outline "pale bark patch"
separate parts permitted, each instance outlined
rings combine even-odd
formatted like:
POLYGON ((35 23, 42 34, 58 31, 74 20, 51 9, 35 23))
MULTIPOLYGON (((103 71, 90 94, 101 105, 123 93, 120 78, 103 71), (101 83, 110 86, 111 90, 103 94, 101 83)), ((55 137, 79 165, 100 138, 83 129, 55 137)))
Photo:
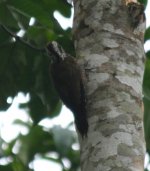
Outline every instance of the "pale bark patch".
POLYGON ((113 25, 109 23, 105 23, 103 26, 103 30, 107 31, 118 34, 122 35, 126 35, 125 34, 121 29, 115 29, 113 25))
POLYGON ((102 44, 106 47, 111 48, 115 48, 119 47, 119 43, 118 45, 117 41, 115 41, 115 40, 110 38, 109 40, 109 38, 105 38, 105 40, 104 38, 102 44))
POLYGON ((88 94, 89 95, 96 91, 96 89, 100 86, 98 85, 109 79, 109 74, 107 73, 89 73, 89 76, 88 77, 90 81, 88 82, 87 86, 88 92, 87 90, 88 94))
POLYGON ((104 55, 95 54, 91 54, 87 56, 85 60, 86 67, 84 68, 87 69, 94 69, 92 68, 96 69, 96 67, 99 67, 104 63, 108 62, 109 58, 108 57, 104 55))
POLYGON ((126 85, 133 88, 136 92, 136 93, 141 95, 142 96, 141 82, 142 81, 137 79, 139 78, 136 78, 125 75, 119 76, 119 75, 115 77, 123 84, 127 84, 126 85))

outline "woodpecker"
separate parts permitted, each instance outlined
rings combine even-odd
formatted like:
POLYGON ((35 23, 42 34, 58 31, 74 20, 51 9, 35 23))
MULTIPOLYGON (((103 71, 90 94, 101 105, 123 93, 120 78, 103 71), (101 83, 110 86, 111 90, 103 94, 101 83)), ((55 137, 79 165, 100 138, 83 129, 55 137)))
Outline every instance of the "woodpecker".
POLYGON ((131 2, 127 4, 128 9, 131 20, 131 21, 133 28, 139 27, 138 26, 139 24, 145 22, 146 19, 144 11, 144 5, 139 3, 131 2))
POLYGON ((83 138, 87 136, 88 129, 88 125, 86 113, 86 103, 85 92, 82 73, 80 66, 77 63, 76 59, 71 56, 72 55, 67 54, 61 46, 55 41, 48 43, 47 48, 48 53, 52 61, 50 68, 51 73, 54 84, 57 91, 63 103, 73 112, 76 126, 78 130, 82 137, 83 138))

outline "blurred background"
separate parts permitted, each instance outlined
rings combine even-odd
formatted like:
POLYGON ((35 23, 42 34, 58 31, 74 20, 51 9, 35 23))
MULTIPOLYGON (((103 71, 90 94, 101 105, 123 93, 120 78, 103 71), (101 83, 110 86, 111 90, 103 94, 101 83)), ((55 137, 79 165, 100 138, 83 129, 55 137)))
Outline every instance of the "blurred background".
MULTIPOLYGON (((53 1, 45 0, 28 0, 24 1, 16 0, 2 0, 0 3, 0 48, 0 75, 0 133, 0 171, 42 171, 46 170, 65 171, 79 171, 79 146, 73 122, 73 115, 61 102, 54 88, 51 78, 49 79, 49 72, 48 68, 50 63, 44 48, 45 44, 50 41, 55 40, 59 42, 65 49, 69 53, 74 54, 74 49, 72 41, 71 31, 73 16, 72 2, 65 0, 57 0, 53 1)), ((147 31, 145 35, 145 42, 144 47, 147 54, 146 65, 144 80, 144 100, 146 109, 145 116, 146 123, 145 128, 147 144, 147 151, 145 159, 145 170, 150 170, 149 157, 149 137, 150 133, 149 124, 150 126, 149 117, 150 113, 149 104, 150 104, 149 99, 150 79, 148 79, 150 75, 150 64, 149 59, 150 53, 150 2, 143 0, 140 1, 145 4, 146 8, 145 12, 147 19, 147 31)))

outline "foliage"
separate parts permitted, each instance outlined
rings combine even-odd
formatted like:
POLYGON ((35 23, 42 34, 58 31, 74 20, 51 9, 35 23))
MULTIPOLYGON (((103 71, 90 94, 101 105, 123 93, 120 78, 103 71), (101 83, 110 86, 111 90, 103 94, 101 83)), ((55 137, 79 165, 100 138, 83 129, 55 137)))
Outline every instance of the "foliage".
POLYGON ((9 161, 7 165, 4 165, 6 166, 0 165, 0 170, 12 171, 30 171, 33 169, 29 168, 29 163, 32 163, 36 156, 41 156, 39 157, 47 160, 51 160, 56 163, 61 164, 62 164, 62 170, 65 171, 69 170, 69 169, 65 168, 63 161, 64 158, 71 162, 70 170, 76 170, 77 170, 79 161, 79 153, 78 151, 74 151, 72 150, 72 146, 75 142, 76 141, 73 132, 68 130, 69 129, 63 129, 58 126, 46 131, 42 126, 35 126, 25 125, 29 128, 29 133, 26 135, 20 135, 10 143, 5 142, 1 138, 1 145, 2 143, 6 147, 2 154, 0 154, 6 157, 4 158, 11 158, 10 163, 9 161), (18 144, 19 144, 17 152, 13 152, 13 148, 18 144), (55 152, 56 153, 56 157, 51 156, 51 154, 55 152), (65 138, 62 142, 62 136, 63 134, 63 139, 65 136, 65 138), (61 137, 61 142, 60 140, 61 137))
POLYGON ((25 94, 29 93, 30 99, 27 103, 20 104, 21 108, 29 109, 28 110, 34 124, 25 123, 22 121, 17 121, 13 124, 18 124, 27 128, 29 133, 26 135, 20 135, 10 143, 5 142, 2 138, 0 141, 1 147, 0 152, 0 159, 7 159, 7 163, 0 166, 0 171, 32 171, 32 168, 28 166, 33 162, 37 155, 38 155, 42 158, 61 164, 63 171, 72 170, 77 170, 79 163, 79 152, 72 149, 72 145, 77 142, 73 132, 67 129, 63 129, 60 127, 54 127, 50 130, 46 130, 41 126, 37 125, 43 118, 47 117, 51 118, 58 115, 61 109, 62 104, 61 103, 50 78, 49 69, 50 60, 47 55, 45 48, 46 44, 50 41, 55 40, 62 44, 67 51, 71 53, 73 52, 73 47, 71 37, 71 29, 63 30, 58 22, 54 17, 54 13, 56 10, 64 16, 68 18, 71 16, 71 9, 72 5, 65 0, 57 0, 53 1, 47 0, 0 0, 0 57, 1 60, 0 65, 0 110, 7 110, 11 104, 7 103, 7 98, 10 97, 14 98, 20 91, 25 94), (63 158, 67 158, 71 163, 70 168, 66 168, 63 163, 63 158), (19 145, 17 153, 13 150, 18 143, 19 145), (54 152, 58 155, 54 158, 50 154, 54 152), (61 143, 59 136, 63 139, 63 143, 61 143), (31 25, 31 17, 34 22, 31 25))
POLYGON ((22 105, 22 107, 27 107, 30 109, 30 113, 34 121, 37 123, 43 118, 49 115, 50 117, 58 115, 61 108, 61 104, 52 84, 52 82, 49 78, 49 64, 50 60, 48 58, 44 47, 45 47, 48 41, 56 40, 61 43, 63 39, 63 45, 67 48, 68 42, 71 42, 71 36, 70 29, 66 30, 63 30, 53 15, 54 11, 57 10, 66 17, 70 17, 71 13, 71 5, 67 1, 61 0, 52 1, 46 0, 41 0, 37 1, 33 0, 10 0, 5 1, 0 1, 0 25, 1 23, 0 32, 0 41, 1 63, 0 62, 1 85, 7 85, 5 86, 0 86, 0 110, 6 110, 10 106, 7 102, 7 97, 14 97, 19 91, 30 94, 30 101, 26 105, 22 105), (17 33, 21 31, 25 31, 21 38, 17 36, 17 33), (31 17, 34 17, 35 21, 32 25, 29 24, 31 17))
POLYGON ((138 0, 138 2, 139 2, 143 4, 144 4, 145 8, 146 7, 148 0, 138 0))
MULTIPOLYGON (((8 162, 4 165, 0 165, 0 171, 32 171, 33 169, 29 166, 37 156, 61 164, 63 171, 76 171, 79 166, 79 152, 72 150, 72 145, 77 142, 73 132, 67 129, 63 129, 59 127, 54 127, 50 130, 45 130, 44 127, 37 125, 43 118, 48 117, 52 118, 58 115, 61 109, 61 103, 49 75, 49 65, 50 61, 45 50, 45 47, 48 41, 56 40, 70 53, 74 53, 71 35, 71 27, 64 31, 58 22, 54 17, 54 12, 57 10, 65 17, 69 18, 71 14, 71 5, 65 0, 0 0, 0 60, 1 58, 0 67, 0 110, 7 110, 11 104, 7 103, 7 98, 10 97, 14 98, 18 92, 22 92, 25 94, 29 93, 31 99, 26 103, 20 105, 21 108, 27 108, 32 119, 33 123, 25 123, 22 121, 16 121, 15 124, 20 124, 28 129, 28 135, 23 135, 21 134, 9 144, 2 139, 0 139, 0 159, 6 158, 8 162), (64 167, 63 158, 67 158, 71 163, 70 168, 64 167), (19 143, 18 152, 14 151, 14 147, 19 143), (54 152, 57 154, 57 158, 49 155, 54 152), (31 24, 31 18, 35 21, 31 24), (22 36, 20 31, 22 31, 22 36)), ((150 122, 150 76, 150 51, 146 53, 146 64, 143 84, 144 102, 145 111, 144 112, 144 120, 145 134, 147 146, 147 151, 150 152, 150 136, 149 132, 150 122)), ((145 35, 145 41, 150 40, 150 28, 148 28, 145 35)), ((146 6, 148 0, 138 0, 146 6)))

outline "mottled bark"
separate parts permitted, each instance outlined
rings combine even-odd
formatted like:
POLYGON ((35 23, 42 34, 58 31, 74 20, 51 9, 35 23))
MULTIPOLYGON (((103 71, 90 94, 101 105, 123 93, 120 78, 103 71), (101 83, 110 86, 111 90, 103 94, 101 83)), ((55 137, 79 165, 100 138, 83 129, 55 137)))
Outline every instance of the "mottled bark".
POLYGON ((143 127, 143 114, 141 109, 142 103, 142 80, 144 68, 144 58, 145 56, 143 46, 143 25, 135 29, 132 28, 125 0, 74 0, 74 6, 75 10, 73 32, 75 43, 76 53, 80 63, 85 70, 87 80, 86 85, 88 118, 89 126, 88 137, 84 139, 79 138, 81 149, 81 171, 144 171, 143 165, 145 150, 143 127))

